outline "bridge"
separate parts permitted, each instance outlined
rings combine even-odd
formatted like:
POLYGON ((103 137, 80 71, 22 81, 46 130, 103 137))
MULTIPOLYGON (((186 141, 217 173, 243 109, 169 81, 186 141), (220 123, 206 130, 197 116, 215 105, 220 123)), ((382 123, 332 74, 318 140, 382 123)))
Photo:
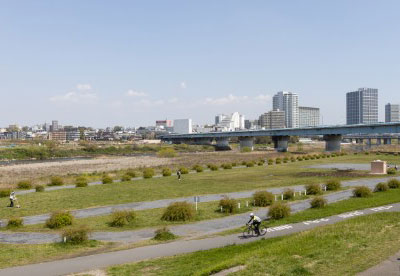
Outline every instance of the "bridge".
POLYGON ((246 147, 253 149, 254 137, 263 137, 267 136, 272 137, 274 144, 274 148, 278 151, 283 152, 287 151, 290 136, 308 137, 313 136, 322 136, 326 143, 325 151, 340 151, 341 143, 344 135, 359 135, 384 134, 386 135, 400 133, 400 122, 394 123, 380 123, 370 124, 348 125, 324 126, 317 127, 297 128, 272 129, 262 130, 246 130, 223 132, 194 133, 188 134, 174 134, 164 135, 159 138, 163 141, 178 144, 212 145, 215 139, 217 149, 230 149, 229 144, 230 138, 239 138, 241 148, 246 147))

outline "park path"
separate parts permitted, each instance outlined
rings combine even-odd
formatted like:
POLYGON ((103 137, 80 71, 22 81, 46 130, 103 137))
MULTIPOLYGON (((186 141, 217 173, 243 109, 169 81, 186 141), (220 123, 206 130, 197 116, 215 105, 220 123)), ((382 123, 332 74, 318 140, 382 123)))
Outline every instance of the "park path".
MULTIPOLYGON (((191 197, 187 197, 141 202, 136 202, 106 206, 88 208, 71 211, 72 214, 77 218, 85 218, 94 216, 98 216, 110 214, 117 209, 131 209, 137 211, 158 208, 163 208, 174 202, 181 201, 186 201, 190 202, 194 200, 192 196, 191 197)), ((247 191, 204 195, 200 196, 200 202, 207 202, 218 201, 224 196, 228 196, 235 199, 250 198, 258 190, 247 191)), ((383 178, 361 179, 341 182, 343 187, 351 187, 363 185, 373 187, 380 182, 387 181, 388 177, 381 177, 383 178)), ((50 216, 50 214, 42 214, 31 216, 23 217, 24 224, 28 225, 44 223, 50 216)), ((277 195, 282 194, 285 189, 290 188, 298 192, 306 190, 304 185, 300 185, 298 186, 294 186, 271 188, 263 189, 277 195)), ((7 220, 0 220, 0 227, 3 227, 7 225, 7 220)), ((396 178, 400 180, 400 176, 396 178)))
POLYGON ((225 236, 221 236, 197 240, 182 240, 168 243, 125 250, 98 254, 48 262, 9 268, 0 270, 0 276, 48 276, 63 275, 82 272, 97 269, 106 268, 110 266, 140 261, 155 258, 171 256, 222 247, 235 244, 243 244, 262 239, 268 239, 292 234, 312 229, 321 226, 333 224, 355 217, 381 212, 396 212, 400 211, 400 203, 366 209, 332 216, 316 220, 290 224, 269 228, 265 236, 259 237, 244 238, 241 234, 236 234, 225 236))
POLYGON ((356 275, 359 276, 380 276, 378 275, 387 276, 399 276, 400 274, 400 251, 394 255, 385 260, 379 264, 370 268, 365 271, 358 274, 356 275))

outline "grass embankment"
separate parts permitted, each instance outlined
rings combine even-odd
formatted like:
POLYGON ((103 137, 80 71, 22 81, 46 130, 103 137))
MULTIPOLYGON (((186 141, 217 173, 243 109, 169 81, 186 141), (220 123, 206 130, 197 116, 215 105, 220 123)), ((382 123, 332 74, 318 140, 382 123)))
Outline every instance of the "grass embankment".
POLYGON ((246 245, 232 246, 177 256, 112 267, 107 270, 109 275, 207 275, 227 268, 244 265, 245 269, 234 275, 255 275, 259 274, 278 275, 351 275, 364 270, 382 261, 392 255, 400 249, 400 213, 380 213, 363 217, 359 217, 331 225, 322 227, 309 231, 284 237, 257 241, 246 245))
MULTIPOLYGON (((303 168, 307 166, 324 162, 320 160, 314 160, 277 165, 248 168, 240 168, 229 170, 222 170, 215 172, 206 172, 195 174, 184 175, 182 180, 178 181, 175 177, 165 177, 93 186, 83 188, 69 189, 39 193, 34 193, 18 196, 22 209, 0 208, 0 218, 6 218, 16 216, 25 216, 50 212, 62 209, 78 209, 123 203, 143 201, 149 201, 161 199, 220 193, 224 193, 297 185, 303 185, 313 183, 321 183, 333 178, 340 180, 345 180, 372 176, 363 173, 351 172, 337 172, 328 170, 303 168)), ((8 198, 0 198, 0 206, 7 206, 8 198)), ((333 159, 337 162, 343 157, 333 159)))

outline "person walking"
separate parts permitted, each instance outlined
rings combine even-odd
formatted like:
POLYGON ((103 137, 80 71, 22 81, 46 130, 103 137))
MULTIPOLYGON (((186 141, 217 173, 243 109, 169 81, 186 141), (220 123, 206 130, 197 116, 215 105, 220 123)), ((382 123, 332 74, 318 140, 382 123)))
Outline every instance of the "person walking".
POLYGON ((9 197, 10 201, 10 203, 9 207, 14 207, 14 203, 16 200, 17 199, 14 191, 12 192, 11 193, 9 197))
POLYGON ((181 180, 181 170, 177 170, 177 174, 178 180, 181 180))

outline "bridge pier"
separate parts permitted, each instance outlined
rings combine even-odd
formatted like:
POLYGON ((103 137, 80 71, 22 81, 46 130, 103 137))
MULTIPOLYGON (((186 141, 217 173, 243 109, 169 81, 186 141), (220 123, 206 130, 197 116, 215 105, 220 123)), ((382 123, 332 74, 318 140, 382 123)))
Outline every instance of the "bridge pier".
POLYGON ((195 138, 192 140, 192 144, 199 145, 212 145, 212 143, 213 139, 209 138, 195 138))
POLYGON ((216 138, 216 150, 221 150, 219 151, 226 150, 231 150, 230 146, 229 145, 229 138, 227 137, 219 137, 221 138, 216 138))
POLYGON ((288 136, 272 136, 272 139, 274 144, 274 148, 279 152, 287 152, 289 140, 290 137, 288 136))
POLYGON ((377 142, 376 140, 377 144, 376 142, 377 145, 381 145, 382 141, 381 142, 381 138, 377 138, 377 142))
POLYGON ((384 138, 384 144, 386 145, 390 145, 392 141, 391 142, 391 138, 384 138))
POLYGON ((247 147, 251 149, 253 152, 254 148, 254 137, 241 137, 239 138, 240 144, 240 149, 247 147))
POLYGON ((337 151, 339 152, 341 149, 341 147, 342 135, 324 135, 323 138, 324 139, 326 143, 325 150, 330 152, 337 151))

